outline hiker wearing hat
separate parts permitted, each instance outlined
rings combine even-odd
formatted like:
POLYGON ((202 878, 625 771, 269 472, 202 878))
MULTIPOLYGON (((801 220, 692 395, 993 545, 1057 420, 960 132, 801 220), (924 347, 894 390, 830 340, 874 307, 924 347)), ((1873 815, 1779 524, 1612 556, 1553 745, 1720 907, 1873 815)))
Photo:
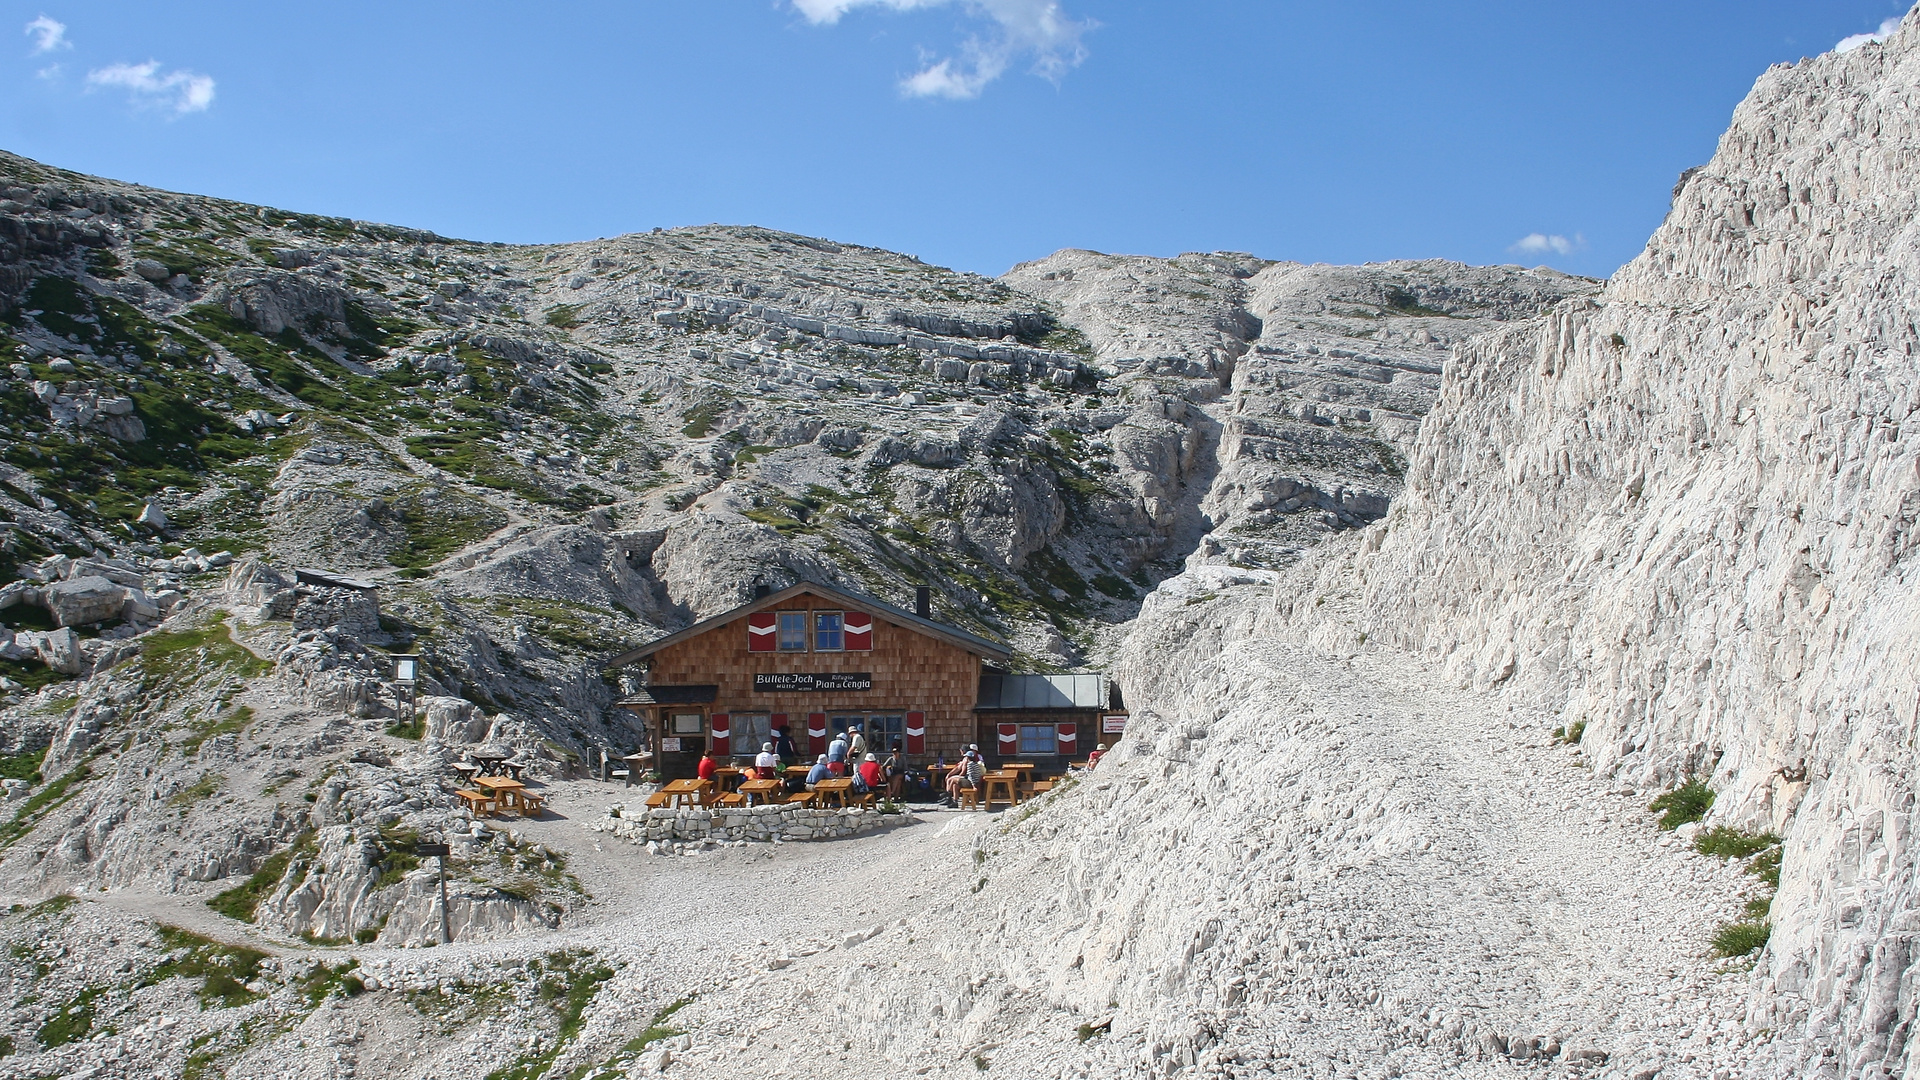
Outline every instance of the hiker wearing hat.
POLYGON ((979 790, 984 774, 984 766, 980 757, 974 749, 969 748, 963 756, 961 767, 954 770, 947 779, 947 805, 952 806, 958 805, 961 791, 967 789, 979 790))
POLYGON ((1106 743, 1100 743, 1094 752, 1089 755, 1088 764, 1088 768, 1092 769, 1098 762, 1107 749, 1106 743))
POLYGON ((869 750, 862 726, 854 725, 848 729, 847 734, 849 741, 849 761, 859 762, 869 750))
POLYGON ((829 746, 826 759, 834 776, 846 775, 846 761, 849 749, 845 731, 843 731, 837 735, 829 746))
POLYGON ((901 754, 902 747, 900 742, 896 741, 890 754, 882 765, 882 774, 885 778, 887 786, 887 798, 898 802, 903 799, 907 778, 907 773, 901 754))
POLYGON ((876 790, 881 787, 883 780, 882 768, 875 755, 871 753, 866 753, 863 758, 858 768, 858 778, 862 786, 867 790, 876 790))
POLYGON ((807 775, 806 782, 809 789, 833 775, 830 769, 827 755, 821 754, 807 775))
POLYGON ((755 771, 757 779, 773 779, 777 777, 780 761, 774 750, 774 743, 768 742, 762 744, 761 752, 755 758, 755 771))

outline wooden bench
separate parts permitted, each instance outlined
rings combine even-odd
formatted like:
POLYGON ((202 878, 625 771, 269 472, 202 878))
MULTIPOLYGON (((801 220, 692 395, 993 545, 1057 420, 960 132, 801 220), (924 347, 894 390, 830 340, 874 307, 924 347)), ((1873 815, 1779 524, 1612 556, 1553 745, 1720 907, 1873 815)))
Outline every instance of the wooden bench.
POLYGON ((519 801, 521 814, 525 817, 537 817, 543 812, 545 800, 544 796, 522 789, 519 793, 519 801))
POLYGON ((789 804, 799 804, 810 807, 815 803, 815 795, 811 792, 789 793, 785 801, 789 804))
POLYGON ((455 792, 469 810, 477 816, 491 813, 497 808, 493 797, 489 794, 481 791, 468 789, 462 789, 455 792))
POLYGON ((737 792, 722 795, 712 800, 710 805, 720 807, 737 807, 747 805, 746 797, 737 792))
POLYGON ((980 805, 980 797, 982 789, 963 786, 960 789, 960 806, 962 810, 976 808, 980 805))
POLYGON ((1052 790, 1054 786, 1054 782, 1050 780, 1032 782, 1028 789, 1031 795, 1038 795, 1052 790))
POLYGON ((647 808, 665 808, 671 804, 672 798, 668 793, 657 791, 647 797, 646 804, 647 808))

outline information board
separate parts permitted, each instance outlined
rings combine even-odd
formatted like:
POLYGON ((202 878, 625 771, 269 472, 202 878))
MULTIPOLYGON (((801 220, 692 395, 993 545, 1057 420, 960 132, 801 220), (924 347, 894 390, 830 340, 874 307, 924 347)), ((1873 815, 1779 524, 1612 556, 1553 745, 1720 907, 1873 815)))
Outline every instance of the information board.
POLYGON ((833 672, 829 673, 756 673, 754 677, 754 690, 762 692, 786 692, 867 691, 873 688, 872 674, 864 672, 833 672))

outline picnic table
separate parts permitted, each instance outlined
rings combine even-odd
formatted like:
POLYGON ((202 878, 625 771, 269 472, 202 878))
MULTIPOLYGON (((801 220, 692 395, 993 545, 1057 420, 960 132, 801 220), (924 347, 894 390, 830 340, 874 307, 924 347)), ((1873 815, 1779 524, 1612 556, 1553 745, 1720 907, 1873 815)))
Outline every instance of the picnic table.
POLYGON ((1017 788, 1024 791, 1030 786, 1036 766, 1032 763, 1024 762, 1003 762, 1001 770, 1015 773, 1017 778, 1017 788))
POLYGON ((501 776, 505 774, 503 766, 513 755, 505 752, 474 750, 467 755, 478 768, 480 776, 501 776))
POLYGON ((816 805, 824 802, 828 799, 832 799, 843 809, 846 805, 846 799, 853 786, 853 780, 849 778, 824 779, 812 787, 816 805))
POLYGON ((1018 805, 1018 793, 1016 788, 1018 774, 1010 771, 998 770, 984 774, 982 782, 983 786, 982 797, 984 808, 990 812, 994 801, 996 790, 1004 790, 1009 807, 1018 805))
POLYGON ((743 782, 737 790, 740 795, 744 796, 750 805, 757 800, 761 802, 771 802, 775 795, 783 791, 784 786, 781 780, 773 779, 755 779, 743 782))
POLYGON ((748 768, 729 766, 719 766, 714 771, 714 779, 719 789, 723 791, 734 791, 739 789, 740 783, 740 778, 750 775, 753 771, 748 768))
POLYGON ((627 772, 626 782, 628 786, 633 786, 641 775, 650 769, 653 755, 649 752, 640 752, 622 756, 619 760, 625 764, 627 772))
POLYGON ((700 805, 710 786, 710 782, 698 779, 683 779, 673 781, 661 788, 659 793, 667 796, 667 805, 672 807, 700 805))
POLYGON ((521 796, 525 786, 521 781, 509 778, 496 776, 480 776, 475 778, 475 784, 491 795, 497 804, 525 811, 521 796))

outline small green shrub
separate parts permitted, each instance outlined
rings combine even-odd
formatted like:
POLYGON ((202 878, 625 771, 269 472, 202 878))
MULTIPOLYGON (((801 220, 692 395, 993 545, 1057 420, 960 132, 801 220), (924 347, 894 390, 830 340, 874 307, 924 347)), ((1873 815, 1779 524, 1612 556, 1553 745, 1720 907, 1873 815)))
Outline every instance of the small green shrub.
POLYGON ((424 737, 425 722, 423 717, 417 716, 413 719, 408 721, 400 721, 387 726, 385 730, 387 735, 398 738, 417 741, 424 737))
POLYGON ((1686 783, 1655 798, 1649 805, 1650 810, 1661 815, 1659 822, 1660 828, 1671 831, 1682 825, 1700 821, 1713 804, 1715 794, 1703 780, 1691 779, 1686 783))
POLYGON ((1725 958, 1742 957, 1763 948, 1770 938, 1770 925, 1765 918, 1755 919, 1745 919, 1725 924, 1718 929, 1712 938, 1712 946, 1716 955, 1725 958))
POLYGON ((221 785, 221 777, 212 773, 205 773, 195 783, 183 789, 168 799, 168 805, 179 808, 185 808, 211 797, 218 791, 221 785))
POLYGON ((1580 744, 1587 726, 1587 721, 1581 720, 1569 726, 1556 728, 1551 734, 1556 741, 1569 745, 1580 744))
POLYGON ((579 325, 578 315, 581 308, 579 304, 559 304, 547 310, 545 314, 545 321, 548 325, 562 330, 574 328, 579 325))
POLYGON ((1701 854, 1729 859, 1746 858, 1781 843, 1780 838, 1772 833, 1747 833, 1725 826, 1718 826, 1704 831, 1694 838, 1694 846, 1701 854))

